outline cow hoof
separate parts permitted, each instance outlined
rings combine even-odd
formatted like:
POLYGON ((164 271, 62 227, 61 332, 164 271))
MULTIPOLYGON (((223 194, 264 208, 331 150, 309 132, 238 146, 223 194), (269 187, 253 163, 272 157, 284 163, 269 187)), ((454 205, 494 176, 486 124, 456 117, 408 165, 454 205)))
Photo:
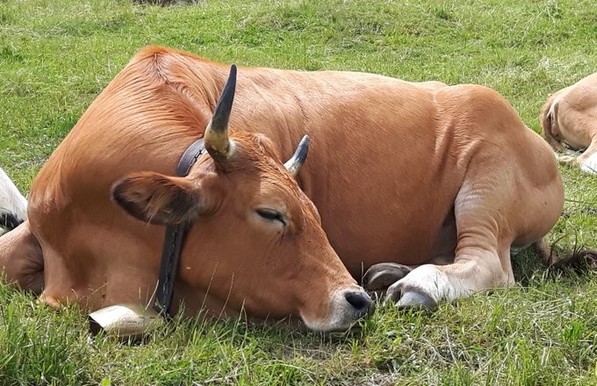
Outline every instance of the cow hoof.
POLYGON ((122 339, 137 338, 146 334, 150 327, 154 326, 162 320, 158 313, 151 309, 146 309, 136 305, 114 305, 96 311, 90 314, 88 318, 90 331, 92 335, 97 335, 100 331, 104 331, 108 336, 115 336, 122 339))
POLYGON ((407 275, 413 269, 407 266, 395 263, 380 263, 371 266, 364 274, 362 280, 362 285, 365 290, 371 292, 384 291, 393 284, 407 275))
POLYGON ((572 155, 568 155, 556 154, 556 157, 559 163, 563 165, 568 165, 573 164, 577 161, 577 157, 572 155))
POLYGON ((429 295, 421 291, 412 290, 408 290, 403 292, 397 291, 393 293, 389 293, 388 297, 396 302, 397 307, 402 310, 418 310, 427 311, 431 312, 437 309, 437 302, 429 295), (398 297, 399 295, 399 299, 395 299, 398 297))

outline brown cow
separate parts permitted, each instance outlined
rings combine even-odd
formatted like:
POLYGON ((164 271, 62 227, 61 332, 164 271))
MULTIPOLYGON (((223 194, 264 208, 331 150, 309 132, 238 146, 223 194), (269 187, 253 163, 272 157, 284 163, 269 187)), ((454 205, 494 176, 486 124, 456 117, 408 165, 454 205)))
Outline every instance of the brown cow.
POLYGON ((559 154, 558 159, 563 163, 571 163, 578 164, 583 171, 597 175, 597 72, 584 78, 578 82, 555 93, 549 97, 542 110, 540 119, 543 132, 546 139, 556 152, 565 152, 565 147, 577 151, 582 151, 581 155, 577 157, 567 154, 559 154))
POLYGON ((450 86, 422 85, 370 74, 345 72, 307 72, 241 67, 228 131, 221 123, 216 135, 207 127, 227 78, 227 67, 187 53, 159 47, 144 48, 104 90, 48 160, 32 184, 28 222, 0 239, 0 264, 23 287, 41 291, 41 299, 55 306, 73 300, 92 310, 118 303, 147 302, 155 287, 164 227, 153 224, 193 223, 184 246, 175 293, 175 304, 184 301, 186 312, 195 313, 202 307, 217 314, 237 312, 243 306, 249 316, 276 318, 299 314, 310 328, 324 330, 345 328, 369 309, 369 302, 355 282, 367 268, 366 285, 372 289, 386 288, 399 306, 434 307, 440 299, 454 299, 472 292, 513 284, 510 248, 521 248, 541 240, 558 219, 563 203, 563 187, 551 149, 537 134, 525 127, 512 107, 496 91, 477 85, 450 86), (204 132, 209 153, 201 156, 186 178, 171 176, 181 153, 204 132), (312 150, 295 181, 281 164, 306 132, 312 140, 312 150))

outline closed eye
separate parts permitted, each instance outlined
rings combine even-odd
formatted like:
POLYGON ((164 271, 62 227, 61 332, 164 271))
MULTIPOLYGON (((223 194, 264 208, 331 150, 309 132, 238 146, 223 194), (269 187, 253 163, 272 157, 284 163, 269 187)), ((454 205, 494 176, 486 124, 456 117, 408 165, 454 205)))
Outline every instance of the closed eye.
POLYGON ((260 208, 262 209, 256 209, 256 213, 261 217, 266 220, 271 221, 278 221, 284 225, 285 226, 287 225, 286 221, 283 215, 279 212, 275 210, 271 209, 266 209, 260 208))

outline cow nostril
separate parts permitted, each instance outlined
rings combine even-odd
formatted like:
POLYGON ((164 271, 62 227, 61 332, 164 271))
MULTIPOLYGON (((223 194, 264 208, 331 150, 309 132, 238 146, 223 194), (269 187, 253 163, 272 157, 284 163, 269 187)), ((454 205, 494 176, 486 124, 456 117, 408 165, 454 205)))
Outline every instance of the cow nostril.
POLYGON ((349 304, 353 307, 356 312, 363 315, 369 312, 373 309, 373 302, 369 296, 364 292, 345 292, 345 298, 349 304))

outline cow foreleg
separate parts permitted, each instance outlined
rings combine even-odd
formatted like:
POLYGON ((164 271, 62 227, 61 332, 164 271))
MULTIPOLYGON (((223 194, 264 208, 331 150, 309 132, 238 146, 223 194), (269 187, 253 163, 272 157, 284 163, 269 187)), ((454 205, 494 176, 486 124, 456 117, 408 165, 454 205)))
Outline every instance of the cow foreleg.
POLYGON ((453 263, 444 265, 428 264, 419 266, 403 278, 389 287, 387 292, 388 298, 396 302, 399 307, 405 308, 420 307, 433 310, 441 300, 450 301, 479 291, 511 285, 514 281, 510 258, 510 248, 515 237, 510 221, 515 221, 508 216, 511 199, 510 185, 490 176, 477 174, 477 177, 464 182, 454 202, 454 209, 457 246, 456 244, 453 263))
POLYGON ((460 251, 453 264, 441 265, 426 264, 415 269, 402 279, 390 286, 387 291, 387 298, 392 300, 401 308, 423 308, 429 310, 435 309, 440 300, 452 301, 460 297, 466 296, 474 292, 492 288, 508 286, 514 282, 509 262, 509 251, 503 251, 504 256, 502 260, 495 252, 473 248, 460 251), (501 260, 507 261, 506 267, 502 267, 501 260))
POLYGON ((572 166, 576 166, 578 163, 579 152, 570 150, 567 150, 563 153, 554 153, 557 160, 560 165, 572 166))
POLYGON ((592 174, 597 174, 597 137, 591 143, 587 149, 578 151, 567 150, 565 153, 556 153, 556 158, 559 164, 573 166, 579 166, 582 171, 592 174))
POLYGON ((0 237, 0 272, 2 272, 9 283, 16 285, 18 288, 31 291, 36 294, 40 294, 43 288, 44 282, 43 272, 44 264, 42 252, 39 243, 30 230, 28 221, 26 221, 12 231, 5 234, 0 237))

